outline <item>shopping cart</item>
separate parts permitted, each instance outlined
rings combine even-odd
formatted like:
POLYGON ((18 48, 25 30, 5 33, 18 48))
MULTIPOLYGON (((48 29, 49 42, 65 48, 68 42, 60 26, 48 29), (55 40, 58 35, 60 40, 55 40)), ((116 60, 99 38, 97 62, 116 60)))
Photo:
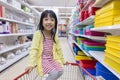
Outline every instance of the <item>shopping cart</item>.
MULTIPOLYGON (((63 75, 57 80, 83 80, 83 78, 80 71, 78 64, 74 63, 68 63, 68 65, 65 65, 64 68, 64 72, 63 75)), ((36 67, 29 73, 28 74, 29 70, 24 72, 24 73, 21 74, 14 79, 12 80, 45 80, 48 75, 46 75, 42 77, 40 77, 36 69, 36 67)))

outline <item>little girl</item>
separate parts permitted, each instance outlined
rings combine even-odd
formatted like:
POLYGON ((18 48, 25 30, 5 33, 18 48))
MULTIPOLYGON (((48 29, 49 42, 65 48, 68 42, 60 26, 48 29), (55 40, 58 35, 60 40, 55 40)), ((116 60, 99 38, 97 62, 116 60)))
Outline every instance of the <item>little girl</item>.
POLYGON ((48 78, 47 76, 46 80, 56 80, 61 76, 63 72, 63 68, 62 68, 64 64, 66 64, 66 62, 64 60, 62 52, 59 41, 58 35, 56 34, 57 26, 57 18, 55 13, 51 10, 45 10, 41 15, 40 21, 38 26, 39 30, 36 31, 33 36, 32 44, 30 50, 30 64, 28 68, 26 68, 32 70, 35 65, 37 65, 37 69, 41 77, 42 76, 46 74, 48 74, 48 78))

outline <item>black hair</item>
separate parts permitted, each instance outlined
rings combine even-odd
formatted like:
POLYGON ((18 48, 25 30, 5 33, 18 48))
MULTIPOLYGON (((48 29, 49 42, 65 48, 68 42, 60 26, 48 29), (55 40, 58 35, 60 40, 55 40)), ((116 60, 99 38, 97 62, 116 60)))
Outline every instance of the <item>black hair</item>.
POLYGON ((50 10, 46 10, 42 12, 39 24, 38 25, 38 29, 41 30, 42 33, 44 37, 45 37, 43 33, 44 28, 42 24, 43 22, 43 18, 47 17, 49 14, 50 17, 55 19, 55 25, 53 30, 52 31, 52 38, 55 43, 56 43, 55 39, 55 35, 57 30, 57 26, 58 20, 57 22, 57 17, 54 11, 50 10))

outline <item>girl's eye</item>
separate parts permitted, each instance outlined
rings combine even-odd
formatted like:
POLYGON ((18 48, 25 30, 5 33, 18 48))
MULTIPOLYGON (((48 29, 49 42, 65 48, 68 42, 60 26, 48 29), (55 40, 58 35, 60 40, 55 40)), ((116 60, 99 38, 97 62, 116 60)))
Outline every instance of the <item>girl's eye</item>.
POLYGON ((54 18, 50 19, 48 18, 44 18, 45 21, 49 21, 47 20, 51 21, 55 21, 55 19, 54 18))
POLYGON ((47 21, 49 19, 46 18, 43 20, 47 21))
POLYGON ((51 21, 56 21, 53 19, 51 19, 51 21))

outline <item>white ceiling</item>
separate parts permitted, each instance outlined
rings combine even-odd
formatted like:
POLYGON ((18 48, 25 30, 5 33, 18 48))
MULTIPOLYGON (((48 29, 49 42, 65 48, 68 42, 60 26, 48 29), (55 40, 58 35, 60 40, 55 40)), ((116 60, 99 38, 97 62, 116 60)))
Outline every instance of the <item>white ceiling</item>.
POLYGON ((38 6, 53 6, 66 7, 74 7, 76 5, 76 1, 78 0, 27 0, 30 4, 38 6))
POLYGON ((50 8, 49 9, 51 8, 52 10, 53 7, 58 9, 59 16, 62 17, 60 16, 65 17, 63 16, 68 17, 71 15, 72 11, 76 5, 77 1, 78 0, 26 0, 31 6, 35 8, 41 12, 42 11, 46 8, 50 8))

